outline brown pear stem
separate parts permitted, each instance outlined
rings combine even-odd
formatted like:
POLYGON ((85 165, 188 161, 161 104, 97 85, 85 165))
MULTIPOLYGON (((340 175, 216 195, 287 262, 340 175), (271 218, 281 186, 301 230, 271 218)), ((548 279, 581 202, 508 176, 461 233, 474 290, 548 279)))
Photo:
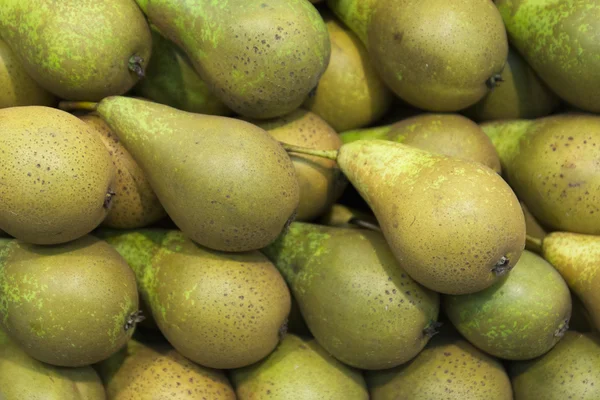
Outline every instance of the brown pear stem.
POLYGON ((142 63, 143 65, 144 59, 138 55, 134 55, 130 57, 128 65, 129 69, 136 74, 139 78, 143 78, 145 76, 145 72, 142 63))
POLYGON ((97 102, 74 101, 60 101, 58 107, 58 108, 64 111, 84 110, 91 111, 96 111, 98 104, 97 102))
POLYGON ((526 243, 530 245, 532 245, 538 248, 542 248, 543 240, 538 238, 533 237, 529 235, 526 235, 526 243))
POLYGON ((280 143, 286 151, 291 152, 302 154, 309 155, 326 158, 336 161, 337 160, 338 152, 337 150, 319 150, 307 148, 299 146, 292 145, 281 142, 280 143))
POLYGON ((377 225, 360 219, 358 218, 352 218, 347 222, 349 223, 358 226, 358 227, 368 229, 374 231, 381 232, 381 228, 377 225))

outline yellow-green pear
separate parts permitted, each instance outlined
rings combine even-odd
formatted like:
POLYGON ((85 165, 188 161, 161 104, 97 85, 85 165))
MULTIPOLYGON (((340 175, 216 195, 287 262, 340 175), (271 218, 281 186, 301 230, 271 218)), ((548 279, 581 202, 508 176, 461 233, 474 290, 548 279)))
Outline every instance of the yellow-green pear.
POLYGON ((370 213, 366 212, 340 204, 334 204, 318 221, 319 224, 335 227, 346 228, 362 228, 380 231, 376 218, 370 213))

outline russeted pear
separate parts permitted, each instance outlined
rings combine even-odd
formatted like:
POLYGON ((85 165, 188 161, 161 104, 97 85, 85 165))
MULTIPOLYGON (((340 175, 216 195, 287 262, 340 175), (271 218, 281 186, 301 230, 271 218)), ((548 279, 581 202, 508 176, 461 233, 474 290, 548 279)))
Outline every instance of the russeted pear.
POLYGON ((380 231, 376 218, 370 213, 353 208, 348 207, 342 204, 334 204, 318 221, 319 224, 335 227, 344 228, 363 228, 380 231))
POLYGON ((408 276, 395 258, 381 233, 364 230, 337 228, 305 223, 293 222, 285 233, 272 244, 262 250, 274 263, 286 280, 290 288, 310 331, 325 350, 344 363, 362 369, 377 369, 390 368, 410 360, 421 350, 436 331, 439 306, 439 296, 418 284, 408 276))
POLYGON ((535 120, 510 120, 484 123, 480 126, 492 140, 500 157, 503 172, 509 184, 539 222, 550 230, 556 230, 590 234, 600 234, 600 204, 597 200, 600 195, 600 165, 597 161, 600 157, 600 117, 592 114, 570 113, 540 118, 535 120))
POLYGON ((367 43, 367 29, 375 6, 378 0, 326 0, 328 8, 332 10, 339 19, 354 32, 361 41, 366 45, 367 43))
POLYGON ((528 400, 533 399, 556 400, 572 399, 585 400, 595 400, 600 398, 600 350, 600 341, 595 334, 584 334, 568 331, 563 339, 551 350, 543 356, 530 361, 514 362, 510 364, 509 369, 515 400, 528 400))
POLYGON ((42 246, 26 244, 15 239, 0 250, 0 326, 27 354, 36 359, 53 365, 73 367, 87 365, 106 359, 124 345, 131 336, 140 316, 138 312, 138 295, 134 274, 121 256, 107 243, 92 236, 87 235, 79 239, 59 246, 42 246))
POLYGON ((97 1, 93 0, 62 0, 58 2, 51 0, 25 1, 18 0, 3 0, 0 4, 0 34, 19 58, 28 74, 45 89, 64 99, 75 100, 99 100, 107 96, 124 94, 144 75, 144 70, 150 57, 152 44, 150 30, 144 16, 132 0, 97 1))
POLYGON ((405 144, 434 153, 475 161, 485 165, 499 173, 501 169, 498 155, 492 143, 479 126, 468 118, 458 114, 438 114, 426 113, 402 120, 392 125, 387 129, 374 130, 368 129, 364 133, 360 130, 342 133, 340 136, 345 143, 363 139, 363 134, 368 138, 376 138, 394 141, 405 144))
POLYGON ((200 247, 186 237, 182 232, 173 230, 142 229, 114 234, 107 232, 100 235, 128 260, 135 273, 142 298, 146 301, 160 330, 175 349, 185 357, 203 366, 222 369, 239 368, 253 363, 263 358, 275 348, 285 330, 285 323, 290 310, 290 293, 281 275, 269 260, 258 251, 239 253, 223 253, 200 247))
POLYGON ((79 118, 87 123, 102 140, 109 152, 115 172, 115 181, 114 186, 118 194, 112 201, 111 209, 101 225, 114 228, 131 229, 144 227, 158 221, 166 215, 163 208, 151 187, 144 173, 107 124, 97 115, 90 113, 79 118))
POLYGON ((88 108, 95 111, 110 127, 141 168, 162 205, 175 224, 193 240, 202 245, 213 249, 232 252, 259 249, 273 241, 294 216, 299 200, 299 186, 293 163, 280 144, 264 130, 248 122, 232 118, 191 113, 149 101, 119 96, 104 98, 100 103, 61 103, 62 107, 68 109, 88 108))
POLYGON ((600 77, 600 60, 596 55, 600 50, 600 45, 597 40, 589 40, 600 34, 600 3, 593 1, 577 1, 566 2, 551 0, 496 0, 495 3, 501 14, 512 44, 550 88, 563 99, 583 110, 600 113, 600 93, 595 89, 600 77))
POLYGON ((39 361, 31 357, 7 336, 4 332, 0 331, 0 399, 9 400, 106 400, 105 390, 99 377, 92 367, 88 366, 73 368, 56 367, 39 361))
POLYGON ((444 296, 442 302, 446 314, 460 333, 475 346, 493 356, 513 360, 522 360, 535 358, 547 352, 561 339, 567 329, 572 310, 572 306, 569 288, 558 272, 541 257, 525 250, 515 268, 504 278, 490 287, 479 292, 461 296, 444 296))
POLYGON ((476 121, 482 121, 525 118, 536 118, 548 115, 559 105, 559 99, 542 81, 517 51, 509 47, 507 62, 505 67, 501 74, 501 82, 494 89, 478 102, 464 111, 464 114, 476 121))
POLYGON ((175 399, 198 400, 236 400, 235 393, 224 373, 220 371, 200 366, 183 357, 167 344, 147 344, 134 340, 130 340, 127 345, 108 359, 95 366, 106 387, 107 400, 150 400, 171 398, 175 399))
POLYGON ((221 2, 206 0, 136 0, 152 24, 167 38, 174 42, 186 53, 199 75, 213 92, 233 111, 249 118, 273 118, 287 114, 300 106, 308 95, 316 86, 328 63, 330 54, 330 43, 325 24, 314 6, 306 0, 271 0, 267 2, 240 0, 221 2))
POLYGON ((0 109, 0 216, 0 229, 21 240, 37 244, 58 244, 76 239, 90 232, 101 223, 109 211, 113 196, 118 189, 114 187, 115 172, 109 154, 101 140, 83 121, 63 111, 43 106, 25 106, 0 109))
POLYGON ((55 105, 57 101, 56 97, 44 89, 28 75, 15 53, 11 50, 7 43, 0 38, 0 109, 10 107, 34 105, 49 106, 55 105))
POLYGON ((521 201, 520 204, 524 214, 525 219, 526 231, 526 249, 535 253, 542 254, 541 241, 547 234, 546 230, 542 227, 528 209, 526 205, 521 201), (533 238, 535 240, 529 240, 533 238))
POLYGON ((230 371, 231 380, 235 388, 238 400, 287 400, 291 399, 314 400, 368 400, 369 396, 364 379, 360 371, 343 364, 329 354, 313 339, 306 339, 289 333, 283 339, 276 349, 267 357, 261 361, 245 368, 230 371))
POLYGON ((185 53, 176 45, 161 35, 156 30, 152 28, 152 55, 147 68, 145 76, 134 88, 134 92, 149 100, 168 105, 184 111, 214 115, 228 115, 232 112, 211 92, 207 85, 198 75, 185 53))
POLYGON ((525 245, 525 228, 524 217, 517 198, 508 185, 497 173, 482 164, 427 152, 407 145, 384 140, 359 140, 341 146, 339 151, 319 151, 283 144, 288 151, 327 157, 336 160, 341 170, 368 204, 375 215, 386 239, 403 269, 415 280, 430 289, 447 294, 463 294, 476 292, 492 285, 517 262, 525 245))
POLYGON ((385 114, 392 104, 392 93, 379 77, 371 63, 365 46, 355 34, 329 13, 322 13, 327 26, 331 43, 331 56, 326 70, 320 79, 315 93, 305 101, 304 107, 320 116, 339 132, 368 125, 376 121, 385 114))
POLYGON ((396 400, 400 399, 423 400, 443 399, 448 400, 512 400, 512 390, 509 378, 502 364, 494 358, 480 351, 459 336, 444 336, 440 334, 433 338, 419 355, 410 362, 389 370, 367 372, 366 377, 371 400, 396 400))
POLYGON ((381 77, 396 94, 409 104, 427 110, 441 112, 451 112, 461 110, 474 104, 486 95, 494 85, 506 62, 508 51, 508 42, 501 15, 490 0, 377 0, 367 27, 367 47, 372 62, 381 77))
MULTIPOLYGON (((347 184, 346 180, 334 161, 319 157, 296 154, 290 156, 295 168, 300 190, 300 198, 295 219, 299 221, 309 221, 319 216, 335 202, 342 194, 347 184)), ((278 141, 314 149, 329 150, 338 150, 342 143, 337 133, 320 117, 312 112, 300 108, 287 115, 272 120, 248 120, 252 123, 266 130, 278 141)))

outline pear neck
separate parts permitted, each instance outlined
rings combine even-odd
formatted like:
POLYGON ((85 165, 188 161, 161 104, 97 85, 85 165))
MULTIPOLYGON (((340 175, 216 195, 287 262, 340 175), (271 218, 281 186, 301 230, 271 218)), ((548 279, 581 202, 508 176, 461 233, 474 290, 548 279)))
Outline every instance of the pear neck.
POLYGON ((498 121, 481 124, 480 126, 483 131, 489 137, 497 151, 500 158, 503 164, 508 163, 508 160, 515 156, 519 150, 519 144, 521 140, 526 134, 535 121, 533 120, 517 119, 519 120, 514 120, 498 121))
POLYGON ((289 153, 297 153, 307 155, 315 156, 325 158, 336 161, 338 156, 338 150, 320 150, 307 148, 299 146, 292 145, 280 142, 283 148, 289 153))

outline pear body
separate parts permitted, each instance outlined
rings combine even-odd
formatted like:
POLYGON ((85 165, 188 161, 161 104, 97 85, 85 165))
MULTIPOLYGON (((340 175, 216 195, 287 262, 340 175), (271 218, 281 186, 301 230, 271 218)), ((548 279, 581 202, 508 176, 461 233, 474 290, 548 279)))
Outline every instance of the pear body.
POLYGON ((167 106, 137 99, 116 96, 104 99, 98 106, 97 112, 107 123, 144 172, 160 202, 175 224, 192 239, 203 246, 222 251, 244 251, 262 248, 274 240, 294 214, 299 202, 299 187, 293 163, 278 142, 264 130, 247 122, 225 117, 189 113, 167 106))
POLYGON ((367 44, 367 33, 370 20, 376 4, 378 0, 327 0, 327 5, 342 22, 353 31, 364 44, 367 44))
POLYGON ((453 294, 473 293, 490 286, 517 262, 525 244, 525 222, 518 200, 510 188, 498 174, 481 164, 431 153, 402 144, 384 140, 360 140, 341 146, 337 159, 338 164, 351 183, 370 206, 378 221, 382 231, 401 266, 413 279, 425 286, 440 293, 453 294))
POLYGON ((274 0, 267 3, 242 0, 219 2, 204 0, 147 0, 139 2, 151 22, 161 33, 181 47, 185 51, 196 70, 212 91, 233 111, 249 118, 272 118, 284 115, 299 107, 317 84, 327 65, 330 54, 330 44, 325 24, 313 5, 305 0, 274 0))
POLYGON ((16 238, 35 244, 58 244, 76 239, 90 232, 101 223, 110 209, 115 173, 110 157, 100 138, 83 122, 76 117, 56 109, 39 106, 10 107, 0 110, 0 151, 2 155, 0 161, 0 228, 16 238))
POLYGON ((9 336, 33 358, 54 365, 71 367, 89 365, 107 358, 127 342, 131 336, 135 323, 128 323, 131 317, 138 309, 138 296, 134 274, 120 255, 108 243, 87 235, 79 239, 59 246, 43 246, 31 245, 15 240, 0 250, 0 324, 9 336))
POLYGON ((297 302, 307 325, 319 344, 335 357, 346 364, 363 369, 381 369, 396 366, 414 357, 425 345, 434 331, 429 330, 437 319, 439 307, 439 296, 419 285, 408 276, 397 261, 380 233, 362 230, 326 227, 319 225, 295 222, 291 224, 287 232, 262 251, 272 260, 286 280, 297 302))
POLYGON ((138 7, 132 0, 115 0, 108 2, 97 2, 93 0, 69 0, 58 2, 47 0, 32 2, 17 0, 5 0, 0 6, 0 34, 19 58, 28 74, 47 90, 64 99, 95 101, 111 95, 124 94, 140 79, 129 67, 135 59, 142 71, 150 58, 152 42, 149 27, 138 7))
POLYGON ((546 353, 561 339, 567 329, 572 310, 572 305, 569 289, 560 275, 551 265, 538 255, 525 250, 515 268, 501 281, 486 289, 477 293, 461 296, 444 296, 443 303, 446 314, 460 333, 479 349, 497 357, 514 360, 532 359, 546 353))
POLYGON ((260 362, 244 368, 231 371, 231 379, 236 389, 237 399, 242 400, 287 400, 291 399, 314 400, 368 400, 369 397, 364 379, 360 371, 343 364, 329 354, 313 339, 307 339, 288 333, 277 348, 266 358, 260 362))

